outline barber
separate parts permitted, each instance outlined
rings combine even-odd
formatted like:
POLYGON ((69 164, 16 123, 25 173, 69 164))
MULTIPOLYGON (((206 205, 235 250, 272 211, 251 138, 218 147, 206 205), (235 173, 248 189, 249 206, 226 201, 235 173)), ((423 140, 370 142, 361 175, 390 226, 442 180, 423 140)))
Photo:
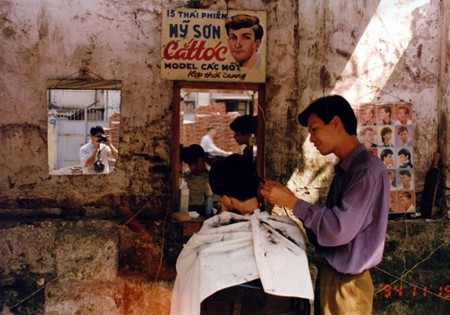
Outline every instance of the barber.
POLYGON ((374 289, 369 269, 380 263, 383 253, 388 218, 390 186, 387 171, 381 160, 368 151, 358 140, 356 133, 357 119, 349 103, 342 96, 332 95, 315 100, 297 117, 301 125, 308 128, 310 139, 321 155, 335 154, 340 160, 335 167, 335 174, 327 198, 326 204, 315 205, 295 196, 287 187, 269 180, 261 187, 260 194, 271 203, 293 209, 293 214, 303 222, 311 242, 315 245, 317 253, 324 259, 318 269, 318 276, 316 286, 315 314, 372 314, 372 309, 374 289))

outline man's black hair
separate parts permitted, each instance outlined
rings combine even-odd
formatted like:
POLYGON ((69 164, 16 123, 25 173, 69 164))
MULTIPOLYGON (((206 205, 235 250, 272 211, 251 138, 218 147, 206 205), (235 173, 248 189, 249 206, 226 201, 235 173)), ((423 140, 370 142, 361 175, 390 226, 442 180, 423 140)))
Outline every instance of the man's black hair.
POLYGON ((204 149, 199 145, 197 144, 192 144, 188 147, 182 148, 181 155, 182 161, 188 164, 189 164, 193 163, 199 159, 199 158, 203 158, 205 155, 204 149))
POLYGON ((247 200, 253 197, 257 197, 258 188, 260 183, 254 164, 250 160, 239 154, 232 154, 224 159, 214 162, 211 167, 209 175, 209 183, 214 194, 221 196, 225 195, 229 197, 233 197, 241 201, 247 200))
POLYGON ((238 132, 244 135, 247 134, 256 134, 257 128, 257 116, 247 115, 243 115, 237 117, 231 122, 229 126, 232 131, 238 132))
POLYGON ((102 126, 96 125, 98 126, 91 127, 90 132, 91 135, 94 136, 98 133, 101 132, 103 134, 105 134, 104 128, 102 126))
POLYGON ((298 115, 298 120, 301 125, 307 128, 308 124, 308 119, 311 114, 315 114, 326 124, 330 123, 331 119, 336 116, 340 118, 346 131, 350 135, 356 135, 357 119, 355 114, 352 108, 346 99, 339 95, 332 95, 324 97, 315 100, 303 111, 298 115))

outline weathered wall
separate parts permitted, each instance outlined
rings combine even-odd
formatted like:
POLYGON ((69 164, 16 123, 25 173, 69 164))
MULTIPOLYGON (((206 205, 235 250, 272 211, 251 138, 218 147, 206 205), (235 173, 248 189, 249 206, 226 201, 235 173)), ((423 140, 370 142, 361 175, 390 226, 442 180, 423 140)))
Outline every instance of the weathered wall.
MULTIPOLYGON (((439 149, 442 154, 444 163, 442 169, 444 176, 444 180, 445 187, 450 187, 450 168, 448 162, 450 157, 450 153, 448 143, 450 136, 449 118, 450 116, 450 84, 447 83, 450 82, 450 3, 447 1, 442 1, 441 5, 442 15, 440 49, 441 53, 439 73, 439 90, 437 103, 439 104, 438 108, 439 118, 439 149)), ((446 198, 445 207, 446 210, 450 209, 450 201, 446 198)), ((450 218, 450 213, 447 214, 450 218)))
MULTIPOLYGON (((112 284, 105 284, 100 295, 110 313, 131 313, 136 301, 147 303, 161 314, 167 311, 168 300, 160 297, 170 295, 170 284, 154 284, 161 255, 161 240, 177 240, 177 226, 165 225, 163 219, 167 210, 171 210, 171 82, 162 80, 159 75, 161 10, 163 6, 185 6, 187 1, 153 1, 111 0, 97 1, 27 0, 19 1, 5 0, 0 3, 0 156, 0 217, 2 221, 0 279, 13 293, 18 288, 25 288, 21 296, 2 296, 1 304, 10 306, 57 276, 54 283, 36 295, 38 308, 49 313, 93 312, 100 301, 94 293, 97 279, 87 283, 58 281, 66 266, 56 260, 71 249, 66 245, 82 238, 82 250, 68 262, 87 262, 87 268, 78 274, 89 276, 96 269, 88 263, 95 260, 95 253, 114 256, 103 265, 112 284), (87 69, 93 77, 122 80, 120 152, 116 173, 108 176, 49 176, 47 160, 47 118, 46 79, 76 76, 87 69), (116 219, 120 227, 128 220, 129 225, 105 252, 98 244, 117 227, 97 221, 90 226, 82 221, 91 218, 116 219), (137 220, 144 217, 158 219, 144 225, 137 220), (131 278, 123 275, 127 270, 133 274, 131 278), (138 210, 140 217, 131 220, 138 210), (31 224, 20 222, 19 216, 31 224)), ((414 104, 415 134, 415 172, 418 191, 423 187, 424 177, 434 151, 440 150, 443 158, 443 188, 450 185, 448 116, 450 107, 449 67, 450 61, 450 4, 446 1, 378 1, 374 0, 340 1, 291 0, 275 1, 228 1, 229 9, 266 10, 268 15, 268 65, 266 88, 266 133, 272 141, 266 143, 266 172, 268 177, 288 183, 297 193, 313 201, 324 197, 331 174, 331 157, 320 157, 307 141, 307 132, 295 122, 296 115, 314 98, 331 93, 342 93, 351 103, 406 100, 414 104)), ((448 249, 448 221, 440 221, 434 229, 443 233, 426 239, 416 230, 406 238, 409 244, 425 243, 421 258, 442 244, 448 249)), ((390 241, 386 258, 388 269, 399 276, 402 259, 390 241)), ((165 254, 172 260, 163 262, 165 277, 170 278, 179 243, 167 247, 166 241, 165 254)), ((429 273, 418 275, 420 284, 447 286, 429 273)), ((226 1, 200 1, 216 9, 226 9, 226 1)), ((389 237, 400 243, 404 236, 398 229, 390 229, 389 237)), ((397 309, 407 310, 411 303, 396 298, 397 309)), ((444 269, 443 277, 448 281, 448 272, 445 265, 433 265, 444 269)), ((422 220, 418 226, 427 232, 431 228, 422 220)), ((448 260, 448 252, 437 251, 444 262, 448 260)), ((389 310, 388 302, 377 299, 378 305, 389 310)), ((449 210, 449 201, 444 198, 442 210, 449 210)), ((377 276, 380 282, 390 283, 391 279, 377 276)))
POLYGON ((33 209, 36 215, 42 208, 81 207, 89 204, 98 208, 94 214, 101 215, 111 204, 108 195, 129 195, 138 206, 151 197, 150 205, 151 212, 163 212, 171 205, 167 203, 170 187, 171 82, 160 80, 158 67, 160 56, 159 33, 154 31, 160 28, 161 2, 115 1, 87 1, 27 0, 23 1, 2 1, 1 38, 1 130, 3 141, 1 152, 0 199, 1 208, 33 209), (120 155, 116 174, 104 177, 53 177, 48 175, 46 133, 47 135, 46 81, 50 78, 78 77, 78 72, 88 70, 93 78, 116 79, 122 81, 122 93, 120 155))
MULTIPOLYGON (((444 84, 444 78, 440 79, 442 61, 448 65, 447 51, 441 56, 442 28, 440 22, 448 10, 442 10, 440 1, 411 1, 407 4, 393 1, 326 1, 320 2, 300 1, 298 11, 298 53, 296 62, 290 65, 296 65, 298 85, 288 88, 293 95, 278 93, 279 98, 269 100, 267 132, 280 140, 267 143, 267 173, 282 180, 290 180, 291 187, 301 193, 307 191, 313 200, 323 194, 324 185, 332 176, 332 157, 319 157, 314 147, 309 143, 306 129, 292 122, 296 114, 302 110, 315 98, 332 93, 342 94, 353 104, 368 102, 397 102, 403 100, 413 103, 413 115, 416 122, 414 129, 414 151, 416 187, 419 194, 423 187, 425 173, 430 166, 433 152, 437 150, 443 152, 448 150, 445 145, 438 146, 438 121, 445 125, 447 116, 438 112, 448 112, 448 99, 440 99, 440 89, 448 89, 448 84, 444 84)), ((289 59, 273 58, 269 62, 287 63, 289 59)), ((282 75, 275 70, 268 73, 281 81, 282 75)), ((277 23, 289 23, 290 19, 274 19, 277 23)), ((269 94, 275 80, 269 77, 269 94)), ((283 37, 278 32, 272 38, 283 37)), ((276 68, 284 69, 280 64, 276 68)))

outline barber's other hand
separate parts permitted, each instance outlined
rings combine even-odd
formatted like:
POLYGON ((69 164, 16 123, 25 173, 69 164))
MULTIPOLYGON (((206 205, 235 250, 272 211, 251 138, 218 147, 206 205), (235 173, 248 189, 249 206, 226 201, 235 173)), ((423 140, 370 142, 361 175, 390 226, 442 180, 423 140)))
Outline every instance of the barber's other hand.
POLYGON ((291 190, 287 187, 279 183, 274 182, 267 179, 264 184, 260 187, 260 193, 266 200, 272 204, 290 208, 293 209, 296 202, 297 198, 291 190))

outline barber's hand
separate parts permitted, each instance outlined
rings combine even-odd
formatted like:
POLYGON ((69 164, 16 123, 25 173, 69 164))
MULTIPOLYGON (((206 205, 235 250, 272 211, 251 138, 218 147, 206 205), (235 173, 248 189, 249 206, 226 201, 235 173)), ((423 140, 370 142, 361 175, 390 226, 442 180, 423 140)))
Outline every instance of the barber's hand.
POLYGON ((279 183, 274 182, 267 179, 264 184, 260 187, 260 193, 266 200, 272 204, 280 206, 287 207, 293 209, 297 200, 297 198, 291 190, 287 187, 279 183))

